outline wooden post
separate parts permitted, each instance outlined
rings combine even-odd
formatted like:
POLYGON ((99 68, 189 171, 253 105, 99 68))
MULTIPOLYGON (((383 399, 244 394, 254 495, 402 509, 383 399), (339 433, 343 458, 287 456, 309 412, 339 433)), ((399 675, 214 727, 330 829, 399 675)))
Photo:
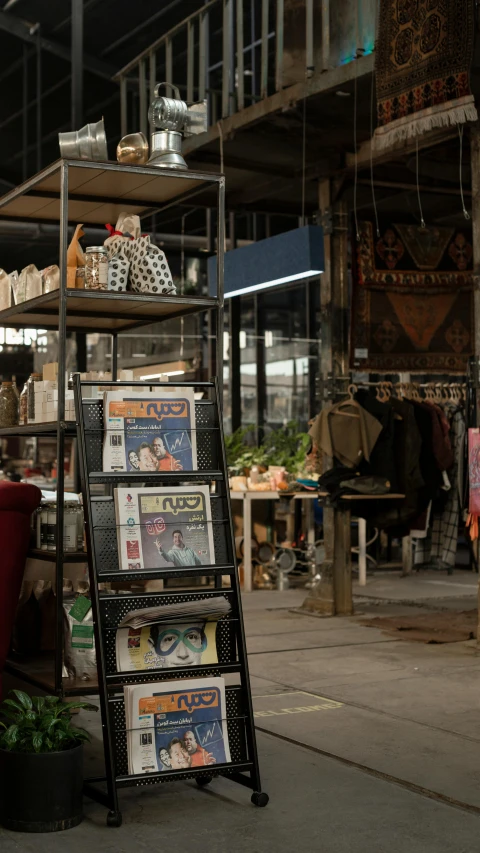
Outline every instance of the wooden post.
MULTIPOLYGON (((348 347, 347 326, 348 304, 347 251, 347 209, 344 200, 332 205, 332 187, 329 180, 320 182, 319 205, 324 228, 325 270, 321 277, 321 395, 323 407, 329 406, 342 389, 342 383, 336 381, 344 377, 347 369, 348 347)), ((326 507, 323 512, 325 559, 319 568, 320 580, 310 591, 303 604, 303 609, 327 615, 352 613, 351 561, 350 544, 350 512, 338 512, 326 507)), ((324 470, 328 470, 333 464, 332 460, 325 460, 324 470)))
MULTIPOLYGON (((480 357, 480 123, 476 123, 471 129, 470 134, 471 167, 472 179, 472 227, 473 249, 474 293, 474 322, 473 326, 475 330, 474 353, 477 359, 480 357)), ((480 582, 478 593, 479 609, 479 627, 477 644, 480 648, 480 582)), ((480 424, 479 411, 480 396, 477 391, 477 401, 476 422, 480 424)), ((477 547, 476 552, 478 560, 478 544, 474 543, 477 547)))

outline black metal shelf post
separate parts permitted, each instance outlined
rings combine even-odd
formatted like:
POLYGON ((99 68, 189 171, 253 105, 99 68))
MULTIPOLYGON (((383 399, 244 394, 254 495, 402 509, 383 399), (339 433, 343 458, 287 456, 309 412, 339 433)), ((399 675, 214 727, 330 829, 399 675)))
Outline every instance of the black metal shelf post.
MULTIPOLYGON (((55 564, 56 602, 55 653, 52 661, 32 662, 32 667, 9 660, 5 666, 6 670, 31 684, 58 695, 93 693, 96 685, 74 681, 62 677, 63 643, 63 566, 73 558, 63 552, 64 508, 64 453, 66 435, 75 435, 75 424, 65 422, 66 331, 108 333, 112 335, 112 379, 117 377, 117 333, 145 325, 204 311, 216 312, 216 340, 223 341, 223 260, 225 225, 225 178, 221 175, 188 171, 182 172, 117 164, 69 160, 58 160, 0 198, 0 219, 27 220, 39 223, 60 223, 59 254, 60 283, 59 289, 0 311, 0 328, 34 328, 58 331, 58 418, 56 423, 31 424, 0 430, 0 436, 54 436, 57 443, 57 550, 49 555, 55 564), (130 292, 88 291, 67 288, 68 222, 99 224, 115 220, 124 208, 145 217, 194 198, 201 205, 217 209, 217 289, 215 297, 147 294, 130 292)), ((217 346, 217 371, 221 382, 223 348, 217 346)))
MULTIPOLYGON (((107 472, 102 473, 103 425, 103 402, 82 396, 85 384, 76 373, 74 384, 80 467, 88 545, 88 555, 104 745, 106 776, 86 783, 86 794, 109 808, 107 824, 119 827, 121 820, 118 790, 123 787, 148 785, 183 779, 196 779, 199 785, 207 784, 215 776, 224 776, 253 790, 252 801, 257 806, 267 805, 268 797, 261 789, 238 572, 236 567, 234 538, 223 432, 219 402, 219 386, 218 381, 199 383, 210 401, 196 401, 196 423, 210 422, 211 430, 202 427, 205 440, 197 440, 198 471, 183 471, 175 476, 159 472, 148 479, 149 485, 194 483, 201 479, 211 485, 212 525, 216 564, 212 566, 172 568, 151 568, 136 572, 120 571, 114 498, 109 494, 99 498, 91 494, 91 485, 103 482, 108 489, 113 477, 107 472), (133 775, 128 772, 127 736, 123 692, 124 685, 193 677, 205 677, 224 674, 236 677, 240 683, 226 686, 226 718, 232 762, 187 770, 133 775), (127 612, 140 608, 189 600, 207 599, 213 596, 226 596, 231 604, 230 614, 219 621, 217 631, 218 663, 196 667, 149 670, 145 672, 118 672, 115 651, 115 632, 127 612), (124 595, 104 595, 98 585, 119 575, 130 579, 147 577, 156 579, 214 577, 214 589, 176 587, 154 592, 131 592, 124 595), (228 578, 229 588, 223 588, 222 575, 228 578), (106 782, 107 792, 97 786, 106 782)), ((113 481, 118 483, 133 482, 127 472, 116 472, 113 481)), ((167 383, 148 383, 153 387, 169 387, 167 383)), ((138 388, 145 387, 145 383, 123 383, 138 388)), ((179 383, 186 387, 197 388, 197 383, 179 383)), ((118 388, 122 383, 112 383, 111 387, 118 388)))

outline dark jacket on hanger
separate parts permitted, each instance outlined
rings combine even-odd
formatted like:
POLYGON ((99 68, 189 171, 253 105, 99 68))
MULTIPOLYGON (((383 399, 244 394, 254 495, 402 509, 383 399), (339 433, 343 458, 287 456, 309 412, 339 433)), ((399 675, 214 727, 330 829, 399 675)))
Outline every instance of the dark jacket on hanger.
POLYGON ((394 411, 390 402, 380 402, 372 392, 360 389, 354 397, 367 412, 375 417, 382 426, 382 430, 370 455, 370 459, 361 461, 359 468, 362 475, 372 475, 386 478, 391 483, 391 492, 398 492, 398 485, 397 468, 395 458, 395 428, 394 411))

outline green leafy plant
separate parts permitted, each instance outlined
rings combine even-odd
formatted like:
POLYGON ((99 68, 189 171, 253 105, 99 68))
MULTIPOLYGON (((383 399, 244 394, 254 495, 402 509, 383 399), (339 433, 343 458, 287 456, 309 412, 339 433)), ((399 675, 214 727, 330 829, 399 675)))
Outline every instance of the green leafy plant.
POLYGON ((7 751, 27 753, 46 753, 62 751, 73 748, 90 739, 89 733, 85 729, 73 726, 71 716, 73 711, 80 709, 97 710, 96 706, 83 702, 66 703, 54 696, 32 697, 20 690, 12 690, 8 695, 16 698, 6 698, 0 707, 0 713, 8 722, 0 721, 0 748, 7 751))
POLYGON ((288 471, 295 474, 305 468, 306 455, 311 443, 310 437, 300 429, 298 422, 292 421, 281 428, 266 434, 260 446, 247 446, 245 439, 251 431, 251 427, 238 429, 231 435, 226 437, 227 462, 230 470, 242 474, 244 469, 249 469, 255 464, 266 468, 270 465, 284 466, 288 471))

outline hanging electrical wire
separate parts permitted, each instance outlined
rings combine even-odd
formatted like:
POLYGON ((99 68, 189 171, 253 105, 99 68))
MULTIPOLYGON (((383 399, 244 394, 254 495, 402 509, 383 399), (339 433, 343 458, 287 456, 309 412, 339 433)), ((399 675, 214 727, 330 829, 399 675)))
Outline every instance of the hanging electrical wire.
POLYGON ((421 200, 419 178, 419 157, 418 138, 416 141, 416 181, 417 195, 420 214, 421 227, 426 228, 423 212, 421 200))
POLYGON ((459 170, 460 192, 462 205, 463 215, 466 220, 470 220, 470 215, 467 210, 465 204, 463 186, 463 142, 464 124, 460 125, 459 126, 460 155, 459 162, 459 170))

